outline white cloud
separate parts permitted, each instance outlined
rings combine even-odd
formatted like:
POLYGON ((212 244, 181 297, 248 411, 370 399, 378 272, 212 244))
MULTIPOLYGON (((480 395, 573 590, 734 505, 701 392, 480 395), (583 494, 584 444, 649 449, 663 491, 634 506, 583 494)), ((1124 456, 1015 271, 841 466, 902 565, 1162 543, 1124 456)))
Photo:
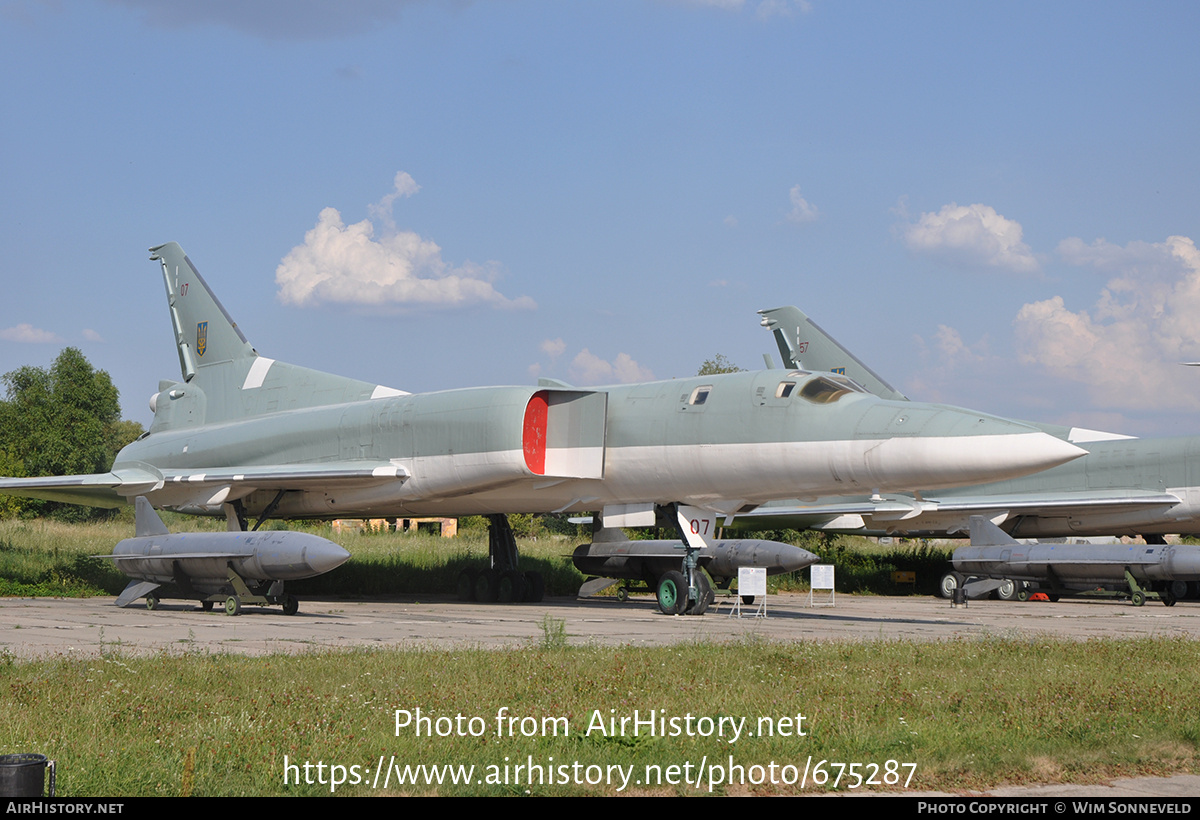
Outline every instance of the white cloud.
POLYGON ((953 264, 1001 268, 1022 273, 1038 271, 1039 264, 1028 245, 1022 241, 1023 230, 1020 224, 999 214, 990 206, 979 204, 963 206, 951 202, 936 213, 922 213, 917 222, 903 227, 904 244, 914 252, 940 257, 953 264))
POLYGON ((0 339, 23 343, 59 343, 63 341, 58 335, 52 332, 36 328, 27 323, 22 323, 12 327, 0 330, 0 339))
POLYGON ((982 360, 982 356, 967 345, 957 329, 944 325, 939 325, 935 335, 935 344, 943 361, 952 366, 975 363, 982 360))
POLYGON ((411 231, 395 230, 390 210, 396 198, 413 194, 420 188, 407 173, 396 175, 394 192, 370 207, 371 213, 388 224, 381 237, 374 239, 375 227, 369 219, 346 226, 339 211, 329 206, 320 212, 316 226, 305 234, 305 242, 289 251, 276 270, 277 297, 284 303, 299 306, 335 303, 385 307, 413 305, 442 306, 481 303, 498 307, 530 309, 537 306, 527 295, 510 300, 492 287, 500 266, 492 261, 484 265, 467 262, 456 268, 444 262, 439 245, 411 231))
POLYGON ((560 356, 566 350, 566 344, 560 337, 552 340, 548 339, 540 343, 539 349, 551 357, 552 360, 560 356))
POLYGON ((393 205, 396 199, 403 197, 407 198, 417 193, 421 188, 407 172, 398 172, 394 179, 394 188, 393 192, 383 197, 379 202, 368 206, 368 212, 370 216, 382 220, 388 228, 394 231, 395 227, 393 215, 393 205))
POLYGON ((1200 358, 1200 252, 1189 237, 1173 236, 1161 243, 1132 242, 1123 247, 1099 239, 1089 245, 1074 237, 1059 244, 1059 253, 1065 261, 1112 274, 1091 311, 1069 311, 1062 296, 1024 305, 1013 322, 1021 361, 1038 365, 1056 377, 1085 383, 1099 406, 1144 409, 1150 401, 1158 409, 1200 409, 1200 382, 1177 363, 1200 358))
POLYGON ((610 363, 584 348, 573 360, 569 368, 570 376, 573 381, 582 385, 591 385, 607 383, 630 383, 654 380, 653 372, 641 366, 626 353, 621 353, 610 363))
POLYGON ((786 216, 789 221, 800 224, 816 220, 819 215, 818 209, 806 200, 801 194, 799 185, 795 185, 790 189, 789 194, 792 207, 786 216))
POLYGON ((81 332, 86 341, 99 342, 103 342, 104 340, 102 336, 96 331, 90 328, 86 328, 81 332))

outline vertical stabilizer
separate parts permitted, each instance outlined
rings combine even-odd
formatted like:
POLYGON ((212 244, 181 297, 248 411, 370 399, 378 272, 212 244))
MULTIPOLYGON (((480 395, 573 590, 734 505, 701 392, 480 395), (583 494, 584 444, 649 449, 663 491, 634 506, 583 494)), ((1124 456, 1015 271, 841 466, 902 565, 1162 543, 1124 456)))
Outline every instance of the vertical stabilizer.
POLYGON ((199 368, 208 365, 256 357, 256 353, 179 245, 173 242, 151 248, 151 259, 161 261, 164 280, 184 382, 191 381, 199 368))
POLYGON ((762 326, 772 331, 786 366, 815 371, 828 371, 845 375, 857 382, 874 394, 887 400, 907 400, 907 398, 831 337, 805 314, 793 305, 760 311, 762 326))
POLYGON ((168 535, 169 531, 149 502, 144 496, 138 496, 135 501, 135 537, 168 535))
POLYGON ((173 242, 151 248, 151 259, 160 262, 183 379, 179 382, 162 384, 152 403, 155 415, 151 433, 224 422, 274 412, 407 395, 403 391, 304 368, 258 355, 179 245, 173 242))

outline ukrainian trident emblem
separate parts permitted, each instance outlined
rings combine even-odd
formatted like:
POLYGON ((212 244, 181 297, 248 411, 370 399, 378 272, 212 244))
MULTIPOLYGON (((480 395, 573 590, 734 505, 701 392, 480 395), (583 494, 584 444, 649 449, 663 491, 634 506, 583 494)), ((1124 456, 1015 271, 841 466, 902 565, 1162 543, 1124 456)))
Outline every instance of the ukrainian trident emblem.
POLYGON ((202 357, 205 354, 207 346, 207 331, 208 321, 197 323, 196 348, 198 355, 202 357))

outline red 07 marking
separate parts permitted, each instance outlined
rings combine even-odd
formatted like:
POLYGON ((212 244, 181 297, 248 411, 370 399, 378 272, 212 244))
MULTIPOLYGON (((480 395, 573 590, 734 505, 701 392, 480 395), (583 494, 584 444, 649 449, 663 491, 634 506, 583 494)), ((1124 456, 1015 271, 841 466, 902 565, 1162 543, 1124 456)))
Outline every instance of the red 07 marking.
POLYGON ((709 523, 708 519, 701 520, 697 519, 690 519, 690 526, 692 534, 701 534, 701 523, 703 523, 704 535, 708 534, 709 523))

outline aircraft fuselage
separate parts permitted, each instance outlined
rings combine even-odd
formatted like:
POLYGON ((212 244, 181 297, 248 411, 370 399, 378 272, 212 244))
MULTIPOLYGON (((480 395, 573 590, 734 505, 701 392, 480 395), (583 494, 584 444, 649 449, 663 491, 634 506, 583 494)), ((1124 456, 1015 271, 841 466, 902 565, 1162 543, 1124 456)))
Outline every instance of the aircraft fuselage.
MULTIPOLYGON (((489 387, 399 396, 282 411, 214 424, 180 422, 182 416, 122 450, 114 466, 162 475, 162 483, 144 493, 156 506, 219 514, 221 503, 240 499, 247 513, 257 514, 275 499, 278 488, 255 488, 253 478, 220 475, 222 468, 260 468, 286 471, 287 464, 321 465, 331 469, 394 465, 399 477, 362 486, 308 487, 301 480, 283 494, 272 514, 279 517, 323 517, 379 515, 451 515, 589 510, 608 504, 635 502, 725 504, 732 509, 781 497, 944 487, 1030 471, 1073 457, 1075 448, 1021 425, 959 408, 886 401, 852 389, 816 402, 799 395, 809 381, 826 378, 799 371, 761 371, 586 390, 555 387, 489 387)), ((199 388, 190 385, 158 395, 157 403, 193 400, 199 388)))

